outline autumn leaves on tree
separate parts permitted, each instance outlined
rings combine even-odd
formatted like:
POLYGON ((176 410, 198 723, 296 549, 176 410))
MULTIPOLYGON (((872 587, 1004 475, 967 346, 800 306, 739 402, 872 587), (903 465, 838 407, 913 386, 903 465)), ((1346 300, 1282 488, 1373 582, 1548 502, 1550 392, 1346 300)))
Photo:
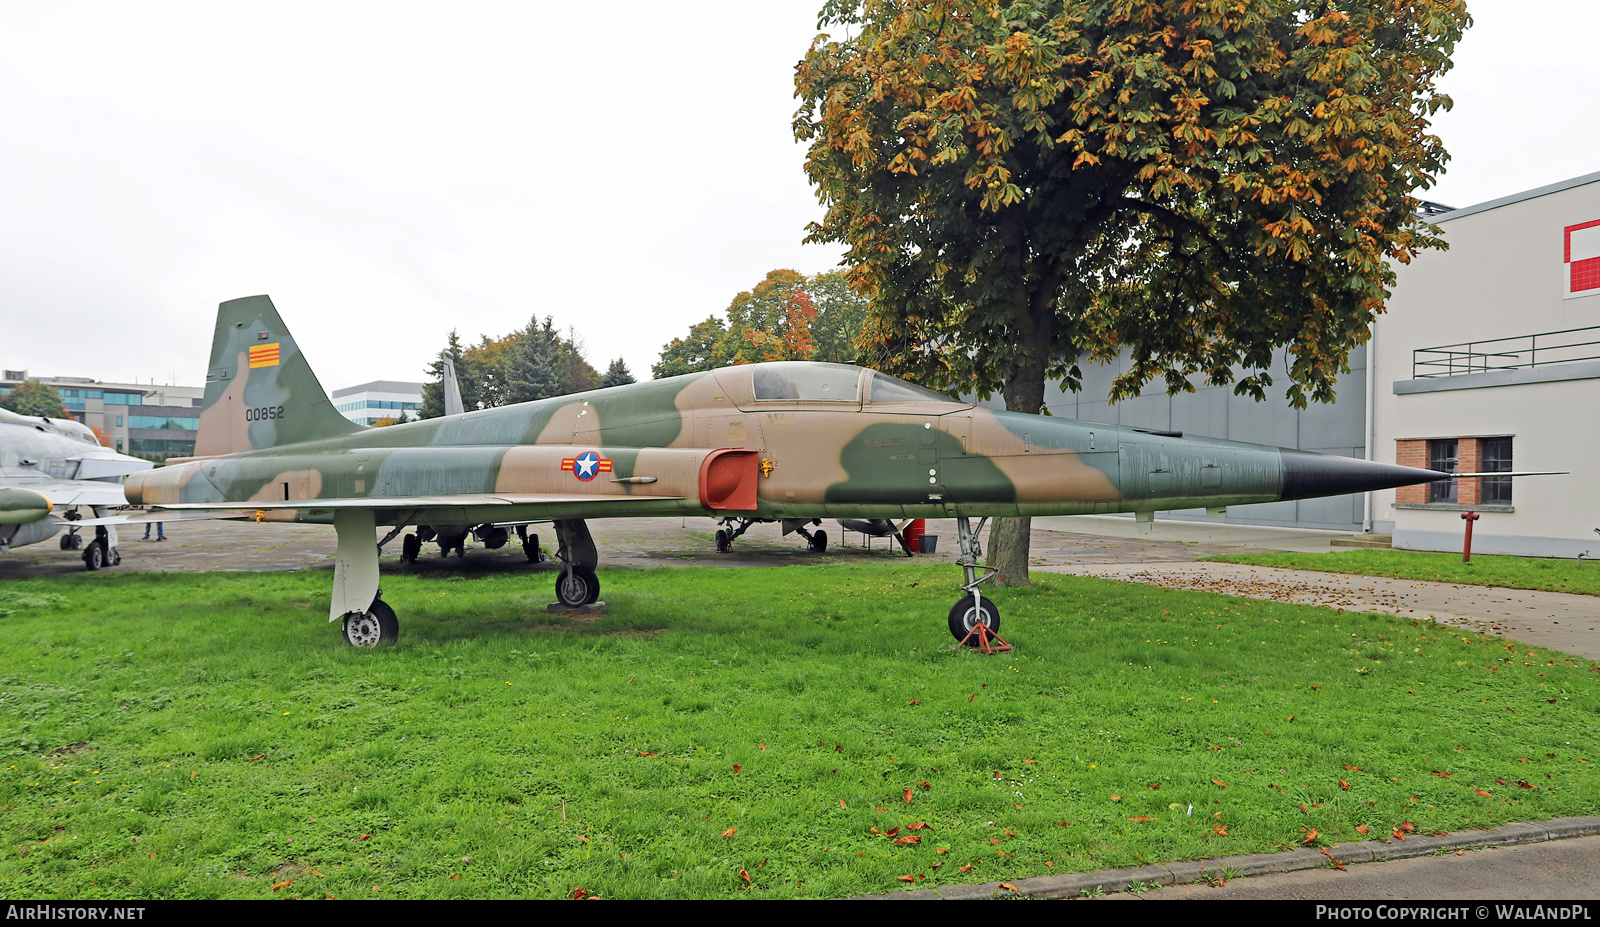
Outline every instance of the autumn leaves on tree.
MULTIPOLYGON (((495 340, 484 335, 476 346, 463 346, 457 332, 451 331, 443 354, 450 357, 455 368, 464 408, 469 411, 564 395, 632 381, 632 377, 619 357, 602 377, 584 358, 582 341, 573 330, 564 335, 553 327, 553 320, 548 316, 541 322, 535 315, 524 328, 495 340)), ((443 416, 443 360, 428 365, 429 380, 424 383, 421 419, 443 416)))
POLYGON ((866 322, 867 301, 850 289, 844 271, 834 271, 806 277, 793 270, 773 270, 752 290, 739 293, 727 309, 727 323, 713 316, 691 327, 687 337, 675 339, 663 348, 660 362, 651 367, 655 379, 739 364, 786 360, 808 360, 850 363, 857 359, 854 339, 866 322))
MULTIPOLYGON (((808 240, 845 244, 852 284, 872 298, 872 317, 862 339, 866 361, 935 387, 1003 394, 1009 410, 1039 413, 1047 380, 1077 386, 1080 360, 1125 356, 1130 365, 1114 384, 1112 399, 1128 398, 1158 377, 1170 392, 1193 391, 1192 376, 1260 399, 1274 382, 1274 351, 1287 348, 1287 396, 1295 407, 1333 399, 1335 380, 1383 307, 1396 262, 1441 242, 1416 212, 1415 190, 1428 186, 1447 158, 1428 118, 1451 102, 1435 87, 1469 19, 1460 0, 831 0, 819 18, 843 38, 819 37, 797 68, 796 135, 810 144, 806 169, 827 212, 808 240)), ((1026 531, 1008 569, 1026 576, 1026 531)))

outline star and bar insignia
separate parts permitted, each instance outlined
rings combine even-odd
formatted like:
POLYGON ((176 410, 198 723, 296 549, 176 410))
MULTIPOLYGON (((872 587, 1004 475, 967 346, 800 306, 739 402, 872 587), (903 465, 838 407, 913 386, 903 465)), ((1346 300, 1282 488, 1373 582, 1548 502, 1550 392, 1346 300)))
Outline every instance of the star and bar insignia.
POLYGON ((610 459, 602 458, 595 452, 589 451, 572 458, 563 458, 561 469, 566 472, 573 472, 578 479, 585 482, 593 480, 598 473, 607 473, 612 472, 614 462, 610 459))

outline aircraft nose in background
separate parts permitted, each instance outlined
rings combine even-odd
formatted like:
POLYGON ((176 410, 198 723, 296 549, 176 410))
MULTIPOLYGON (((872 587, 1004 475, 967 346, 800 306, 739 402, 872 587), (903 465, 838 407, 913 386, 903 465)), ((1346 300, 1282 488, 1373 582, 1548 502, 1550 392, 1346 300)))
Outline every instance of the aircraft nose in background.
POLYGON ((1453 474, 1334 455, 1329 455, 1287 448, 1280 448, 1283 472, 1280 500, 1294 500, 1324 496, 1366 492, 1454 478, 1453 474))

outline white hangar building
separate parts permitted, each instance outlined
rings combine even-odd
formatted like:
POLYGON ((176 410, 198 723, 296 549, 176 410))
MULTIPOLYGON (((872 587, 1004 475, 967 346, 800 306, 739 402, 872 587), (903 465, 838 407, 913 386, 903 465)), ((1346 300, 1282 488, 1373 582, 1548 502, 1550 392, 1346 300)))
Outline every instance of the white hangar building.
POLYGON ((1600 557, 1600 343, 1600 172, 1432 217, 1450 246, 1447 251, 1427 251, 1397 270, 1398 282, 1367 348, 1372 370, 1368 424, 1377 460, 1461 472, 1518 471, 1571 471, 1569 475, 1464 480, 1371 493, 1373 530, 1392 531, 1394 547, 1421 550, 1461 550, 1464 512, 1480 513, 1474 529, 1473 552, 1572 558, 1588 550, 1600 557))

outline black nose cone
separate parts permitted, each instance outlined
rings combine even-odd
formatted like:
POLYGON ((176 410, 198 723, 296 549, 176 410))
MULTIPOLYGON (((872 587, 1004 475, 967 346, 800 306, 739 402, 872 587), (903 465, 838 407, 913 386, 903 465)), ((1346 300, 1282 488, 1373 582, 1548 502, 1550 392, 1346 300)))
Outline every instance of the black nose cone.
POLYGON ((1365 492, 1450 479, 1452 474, 1366 460, 1285 448, 1280 448, 1283 476, 1280 500, 1291 500, 1365 492))

